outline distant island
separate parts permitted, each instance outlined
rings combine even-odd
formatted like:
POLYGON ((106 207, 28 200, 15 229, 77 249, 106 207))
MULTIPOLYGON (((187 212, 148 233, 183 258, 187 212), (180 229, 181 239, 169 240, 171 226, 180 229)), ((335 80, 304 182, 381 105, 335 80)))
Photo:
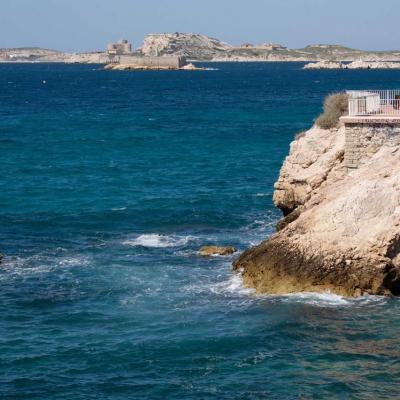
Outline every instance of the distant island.
POLYGON ((400 69, 400 62, 380 61, 376 61, 359 60, 348 63, 338 61, 326 61, 312 62, 304 65, 303 69, 365 69, 400 69))
POLYGON ((125 40, 118 43, 109 45, 106 49, 92 52, 66 53, 59 51, 33 47, 13 48, 0 48, 0 62, 52 62, 75 63, 94 63, 107 64, 113 59, 126 55, 132 55, 140 57, 156 57, 167 56, 184 57, 189 60, 198 61, 216 61, 249 62, 255 61, 274 62, 322 62, 326 61, 339 63, 359 61, 370 62, 400 62, 400 51, 366 51, 354 49, 338 45, 320 44, 307 46, 301 49, 289 49, 281 44, 271 43, 256 44, 248 43, 237 45, 232 45, 217 39, 203 35, 191 33, 163 33, 159 34, 150 34, 145 37, 142 46, 136 50, 125 40))

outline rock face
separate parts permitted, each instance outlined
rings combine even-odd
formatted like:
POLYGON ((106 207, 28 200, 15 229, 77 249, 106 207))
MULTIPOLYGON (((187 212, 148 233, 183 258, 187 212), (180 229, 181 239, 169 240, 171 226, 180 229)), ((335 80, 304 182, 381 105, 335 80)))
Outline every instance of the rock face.
POLYGON ((344 68, 349 69, 400 69, 400 63, 398 62, 373 61, 366 61, 358 60, 352 62, 344 67, 344 68))
POLYGON ((342 69, 344 66, 345 65, 340 62, 328 61, 319 61, 321 62, 310 63, 306 64, 303 68, 304 69, 342 69))
POLYGON ((330 291, 341 295, 354 296, 365 294, 400 294, 400 136, 394 127, 374 128, 359 144, 366 151, 359 151, 362 156, 358 169, 347 169, 344 163, 345 127, 325 131, 315 126, 292 143, 289 156, 285 160, 275 187, 274 202, 283 212, 285 216, 279 223, 277 233, 259 245, 246 251, 234 263, 234 270, 241 271, 245 285, 255 288, 258 293, 281 294, 302 291, 330 291))
POLYGON ((232 46, 219 40, 202 35, 190 33, 178 33, 166 34, 150 34, 145 37, 141 51, 144 55, 148 56, 175 55, 184 56, 190 59, 195 59, 208 60, 223 53, 232 48, 232 46))
POLYGON ((230 246, 220 247, 222 246, 203 246, 199 251, 200 255, 205 256, 209 256, 218 255, 225 256, 233 254, 237 251, 234 247, 230 246))
POLYGON ((331 61, 322 61, 309 63, 304 66, 303 69, 400 69, 400 62, 378 61, 370 61, 358 60, 352 62, 348 64, 345 64, 341 62, 331 61))

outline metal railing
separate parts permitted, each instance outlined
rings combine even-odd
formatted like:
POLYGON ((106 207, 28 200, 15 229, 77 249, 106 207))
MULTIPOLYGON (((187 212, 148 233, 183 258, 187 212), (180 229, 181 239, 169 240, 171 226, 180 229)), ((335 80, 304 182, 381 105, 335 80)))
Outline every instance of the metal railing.
POLYGON ((400 90, 367 90, 363 91, 347 91, 349 98, 349 116, 366 116, 370 115, 393 116, 400 116, 400 90))

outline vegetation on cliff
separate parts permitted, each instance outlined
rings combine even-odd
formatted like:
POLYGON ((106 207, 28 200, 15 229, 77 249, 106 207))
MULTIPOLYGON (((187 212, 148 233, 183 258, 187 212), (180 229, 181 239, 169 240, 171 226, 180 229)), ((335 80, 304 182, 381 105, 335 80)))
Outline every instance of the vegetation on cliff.
POLYGON ((324 110, 322 114, 317 118, 316 123, 320 128, 327 129, 331 129, 337 127, 340 117, 348 113, 348 95, 345 93, 338 93, 330 95, 325 99, 324 104, 324 110))

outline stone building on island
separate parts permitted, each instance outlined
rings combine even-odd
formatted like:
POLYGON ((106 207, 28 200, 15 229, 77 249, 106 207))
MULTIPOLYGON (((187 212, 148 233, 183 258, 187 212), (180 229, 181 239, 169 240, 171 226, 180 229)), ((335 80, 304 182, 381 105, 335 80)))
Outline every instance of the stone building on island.
POLYGON ((132 45, 129 41, 125 39, 121 39, 116 43, 112 43, 108 44, 107 49, 107 54, 110 56, 123 55, 127 55, 132 53, 132 45))
POLYGON ((135 51, 131 43, 127 39, 123 39, 115 43, 111 43, 107 46, 105 63, 108 64, 108 69, 179 69, 187 65, 185 57, 172 55, 164 56, 144 56, 140 50, 135 51))

